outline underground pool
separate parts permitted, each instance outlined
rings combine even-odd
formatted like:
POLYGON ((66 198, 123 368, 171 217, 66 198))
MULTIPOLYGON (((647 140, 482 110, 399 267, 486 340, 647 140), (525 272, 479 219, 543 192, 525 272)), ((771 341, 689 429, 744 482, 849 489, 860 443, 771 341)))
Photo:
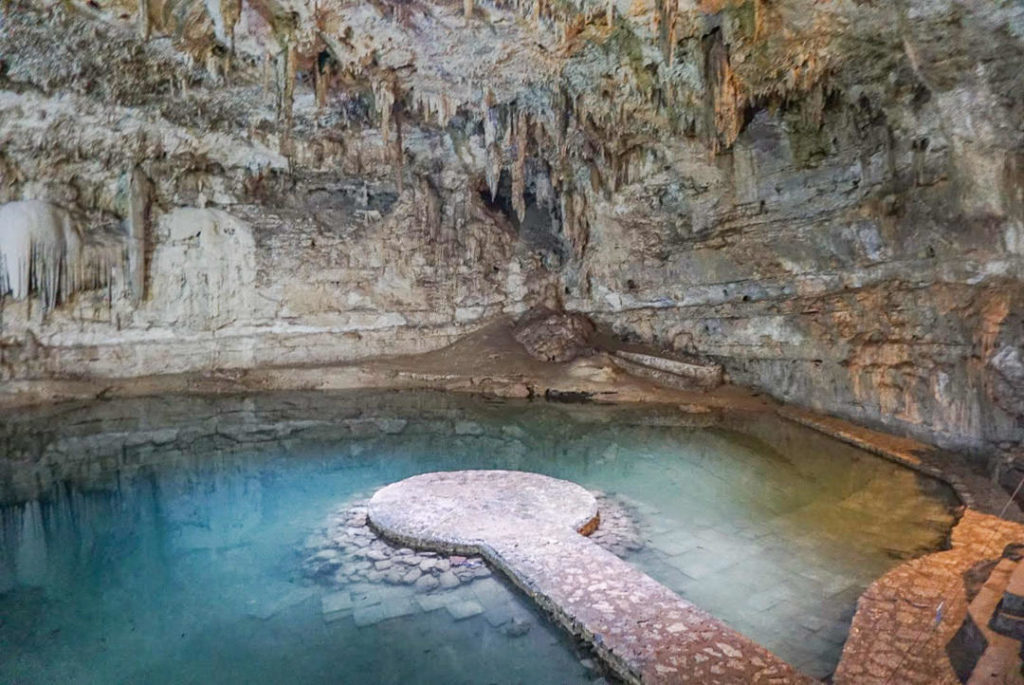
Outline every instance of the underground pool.
POLYGON ((812 677, 827 677, 838 661, 858 597, 872 580, 902 561, 941 548, 954 521, 955 497, 945 485, 768 413, 687 413, 675 406, 619 406, 500 400, 438 392, 363 392, 273 393, 242 397, 169 396, 59 405, 8 412, 0 431, 0 681, 103 683, 309 682, 584 683, 611 678, 594 655, 551 622, 522 594, 476 558, 438 556, 383 543, 365 524, 366 501, 381 487, 418 473, 464 469, 528 470, 575 482, 597 494, 604 521, 594 540, 812 677))

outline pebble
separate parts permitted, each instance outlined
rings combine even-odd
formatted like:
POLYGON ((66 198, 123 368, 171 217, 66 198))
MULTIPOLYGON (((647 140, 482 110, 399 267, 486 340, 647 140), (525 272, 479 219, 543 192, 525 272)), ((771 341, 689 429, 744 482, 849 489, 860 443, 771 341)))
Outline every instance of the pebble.
POLYGON ((450 571, 446 571, 441 573, 438 579, 441 587, 445 589, 451 589, 456 587, 461 583, 454 573, 450 571))
POLYGON ((415 581, 414 585, 416 592, 423 593, 431 591, 437 588, 440 583, 437 577, 429 575, 423 575, 415 581))
MULTIPOLYGON (((336 589, 355 583, 380 583, 414 585, 417 592, 425 593, 437 588, 450 590, 477 579, 492 576, 492 571, 479 556, 452 555, 447 556, 433 552, 418 552, 408 547, 396 548, 376 535, 367 524, 365 506, 351 506, 329 515, 323 531, 306 537, 300 550, 308 555, 302 566, 303 573, 324 587, 336 589)), ((643 545, 634 510, 616 498, 602 498, 600 505, 602 513, 601 525, 593 536, 594 541, 619 556, 642 549, 643 545)))
POLYGON ((321 598, 322 610, 322 614, 329 614, 349 610, 353 607, 353 603, 350 593, 346 592, 339 592, 329 595, 325 595, 321 598))
POLYGON ((446 609, 455 620, 463 620, 483 613, 484 609, 478 602, 471 600, 458 602, 447 605, 446 609))
POLYGON ((513 618, 502 627, 502 631, 506 636, 515 638, 524 636, 530 631, 531 625, 529 621, 513 618))
POLYGON ((342 555, 339 551, 332 549, 325 549, 318 552, 312 558, 317 561, 336 562, 339 564, 342 562, 342 555))

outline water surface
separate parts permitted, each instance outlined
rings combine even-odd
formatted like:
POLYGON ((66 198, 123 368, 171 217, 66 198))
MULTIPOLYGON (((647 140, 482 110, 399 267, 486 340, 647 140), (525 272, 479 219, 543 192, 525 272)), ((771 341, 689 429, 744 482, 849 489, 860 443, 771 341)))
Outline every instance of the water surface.
POLYGON ((645 545, 626 559, 811 675, 824 676, 834 668, 859 594, 873 579, 907 558, 940 548, 952 523, 953 494, 940 483, 771 415, 687 415, 673 407, 612 407, 495 400, 437 393, 358 392, 354 393, 278 393, 246 397, 166 397, 65 405, 7 413, 0 434, 0 682, 160 683, 164 682, 585 683, 596 677, 585 654, 514 591, 490 579, 476 590, 532 624, 526 636, 508 636, 490 611, 458 622, 445 610, 414 613, 360 627, 350 618, 325 623, 319 602, 324 590, 301 577, 302 543, 338 507, 372 493, 379 486, 421 472, 467 468, 523 469, 565 478, 623 499, 639 519, 645 545))

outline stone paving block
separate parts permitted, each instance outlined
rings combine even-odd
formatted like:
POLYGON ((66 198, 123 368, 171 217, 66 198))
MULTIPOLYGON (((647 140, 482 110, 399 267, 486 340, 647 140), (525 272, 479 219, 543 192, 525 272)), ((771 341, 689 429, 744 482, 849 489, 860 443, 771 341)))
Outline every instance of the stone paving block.
POLYGON ((687 553, 696 548, 699 544, 699 540, 691 536, 675 533, 671 533, 664 536, 650 539, 648 544, 655 550, 661 553, 667 557, 673 557, 687 553))
POLYGON ((678 569, 673 567, 670 567, 657 574, 658 580, 681 595, 685 595, 693 587, 697 584, 695 580, 678 569))
POLYGON ((694 550, 675 558, 673 563, 678 569, 691 578, 696 579, 701 579, 729 567, 735 561, 730 558, 722 558, 709 551, 694 550))
POLYGON ((486 608, 496 607, 509 602, 512 597, 511 593, 498 581, 492 578, 487 578, 476 581, 470 586, 473 594, 478 601, 486 608))
POLYGON ((507 603, 491 607, 487 607, 484 614, 486 620, 492 627, 497 627, 506 623, 513 618, 513 613, 511 607, 512 605, 507 603))
POLYGON ((849 636, 850 626, 849 622, 843 621, 834 621, 818 631, 818 635, 830 642, 837 645, 843 645, 849 636))
POLYGON ((662 517, 642 517, 643 528, 647 530, 652 536, 660 536, 678 530, 680 526, 679 522, 674 519, 670 519, 662 517))
POLYGON ((387 619, 413 614, 419 612, 419 606, 412 597, 395 597, 382 602, 379 606, 383 616, 387 619))
POLYGON ((804 615, 799 620, 799 624, 812 632, 816 632, 828 625, 827 621, 819 616, 813 615, 804 615))
POLYGON ((480 614, 484 612, 484 608, 477 601, 462 601, 448 604, 446 608, 450 615, 457 621, 466 619, 480 614))
POLYGON ((375 625, 385 619, 384 612, 380 604, 374 604, 376 605, 358 607, 353 610, 353 619, 357 627, 365 627, 375 625))
POLYGON ((351 610, 354 605, 350 592, 346 591, 342 591, 321 596, 321 610, 324 615, 351 610))
POLYGON ((415 597, 415 601, 422 611, 429 612, 442 608, 452 602, 448 592, 435 593, 418 595, 415 597))
POLYGON ((373 590, 355 591, 351 593, 354 608, 363 608, 379 604, 382 600, 383 595, 380 589, 371 589, 373 590))
POLYGON ((857 590, 858 595, 861 593, 856 581, 848 577, 836 574, 826 580, 822 581, 822 591, 825 596, 831 597, 847 591, 853 588, 857 590))
POLYGON ((328 624, 337 622, 348 618, 352 615, 352 611, 342 611, 329 614, 323 614, 322 617, 323 621, 328 624))
POLYGON ((483 581, 480 579, 467 584, 465 583, 457 588, 443 592, 443 596, 447 598, 447 603, 449 604, 464 601, 477 601, 477 596, 474 590, 474 586, 478 583, 483 581))
POLYGON ((794 596, 792 592, 788 587, 782 586, 776 586, 750 596, 747 600, 747 605, 754 609, 761 611, 767 610, 781 602, 785 602, 794 596))
POLYGON ((289 608, 307 600, 313 596, 314 592, 311 588, 288 587, 280 594, 257 598, 249 601, 247 605, 247 614, 252 617, 266 620, 289 608))

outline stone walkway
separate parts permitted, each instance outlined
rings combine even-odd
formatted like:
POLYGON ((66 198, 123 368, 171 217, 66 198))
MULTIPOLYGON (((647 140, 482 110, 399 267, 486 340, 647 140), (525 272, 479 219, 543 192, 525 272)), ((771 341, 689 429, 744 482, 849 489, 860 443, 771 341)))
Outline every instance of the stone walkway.
MULTIPOLYGON (((969 601, 964 575, 981 561, 998 559, 1007 544, 1024 542, 1024 514, 1004 489, 987 474, 979 473, 968 460, 908 438, 894 436, 794 407, 779 407, 779 415, 949 483, 966 507, 951 535, 951 549, 915 559, 897 567, 874 582, 861 597, 833 683, 960 683, 946 647, 961 627, 968 612, 969 601)), ((1001 673, 999 682, 1024 682, 1019 673, 1001 673)))
POLYGON ((954 684, 960 682, 947 655, 946 646, 960 627, 967 613, 968 600, 963 575, 981 560, 998 558, 1006 544, 1024 541, 1024 526, 969 509, 952 532, 952 548, 904 563, 874 582, 862 596, 833 683, 889 683, 954 684))
POLYGON ((385 487, 376 493, 369 503, 369 523, 384 536, 410 546, 463 554, 482 554, 574 634, 588 641, 608 664, 626 681, 649 683, 786 683, 811 682, 781 660, 583 536, 598 526, 596 499, 581 486, 537 474, 505 471, 460 471, 419 475, 385 487))

